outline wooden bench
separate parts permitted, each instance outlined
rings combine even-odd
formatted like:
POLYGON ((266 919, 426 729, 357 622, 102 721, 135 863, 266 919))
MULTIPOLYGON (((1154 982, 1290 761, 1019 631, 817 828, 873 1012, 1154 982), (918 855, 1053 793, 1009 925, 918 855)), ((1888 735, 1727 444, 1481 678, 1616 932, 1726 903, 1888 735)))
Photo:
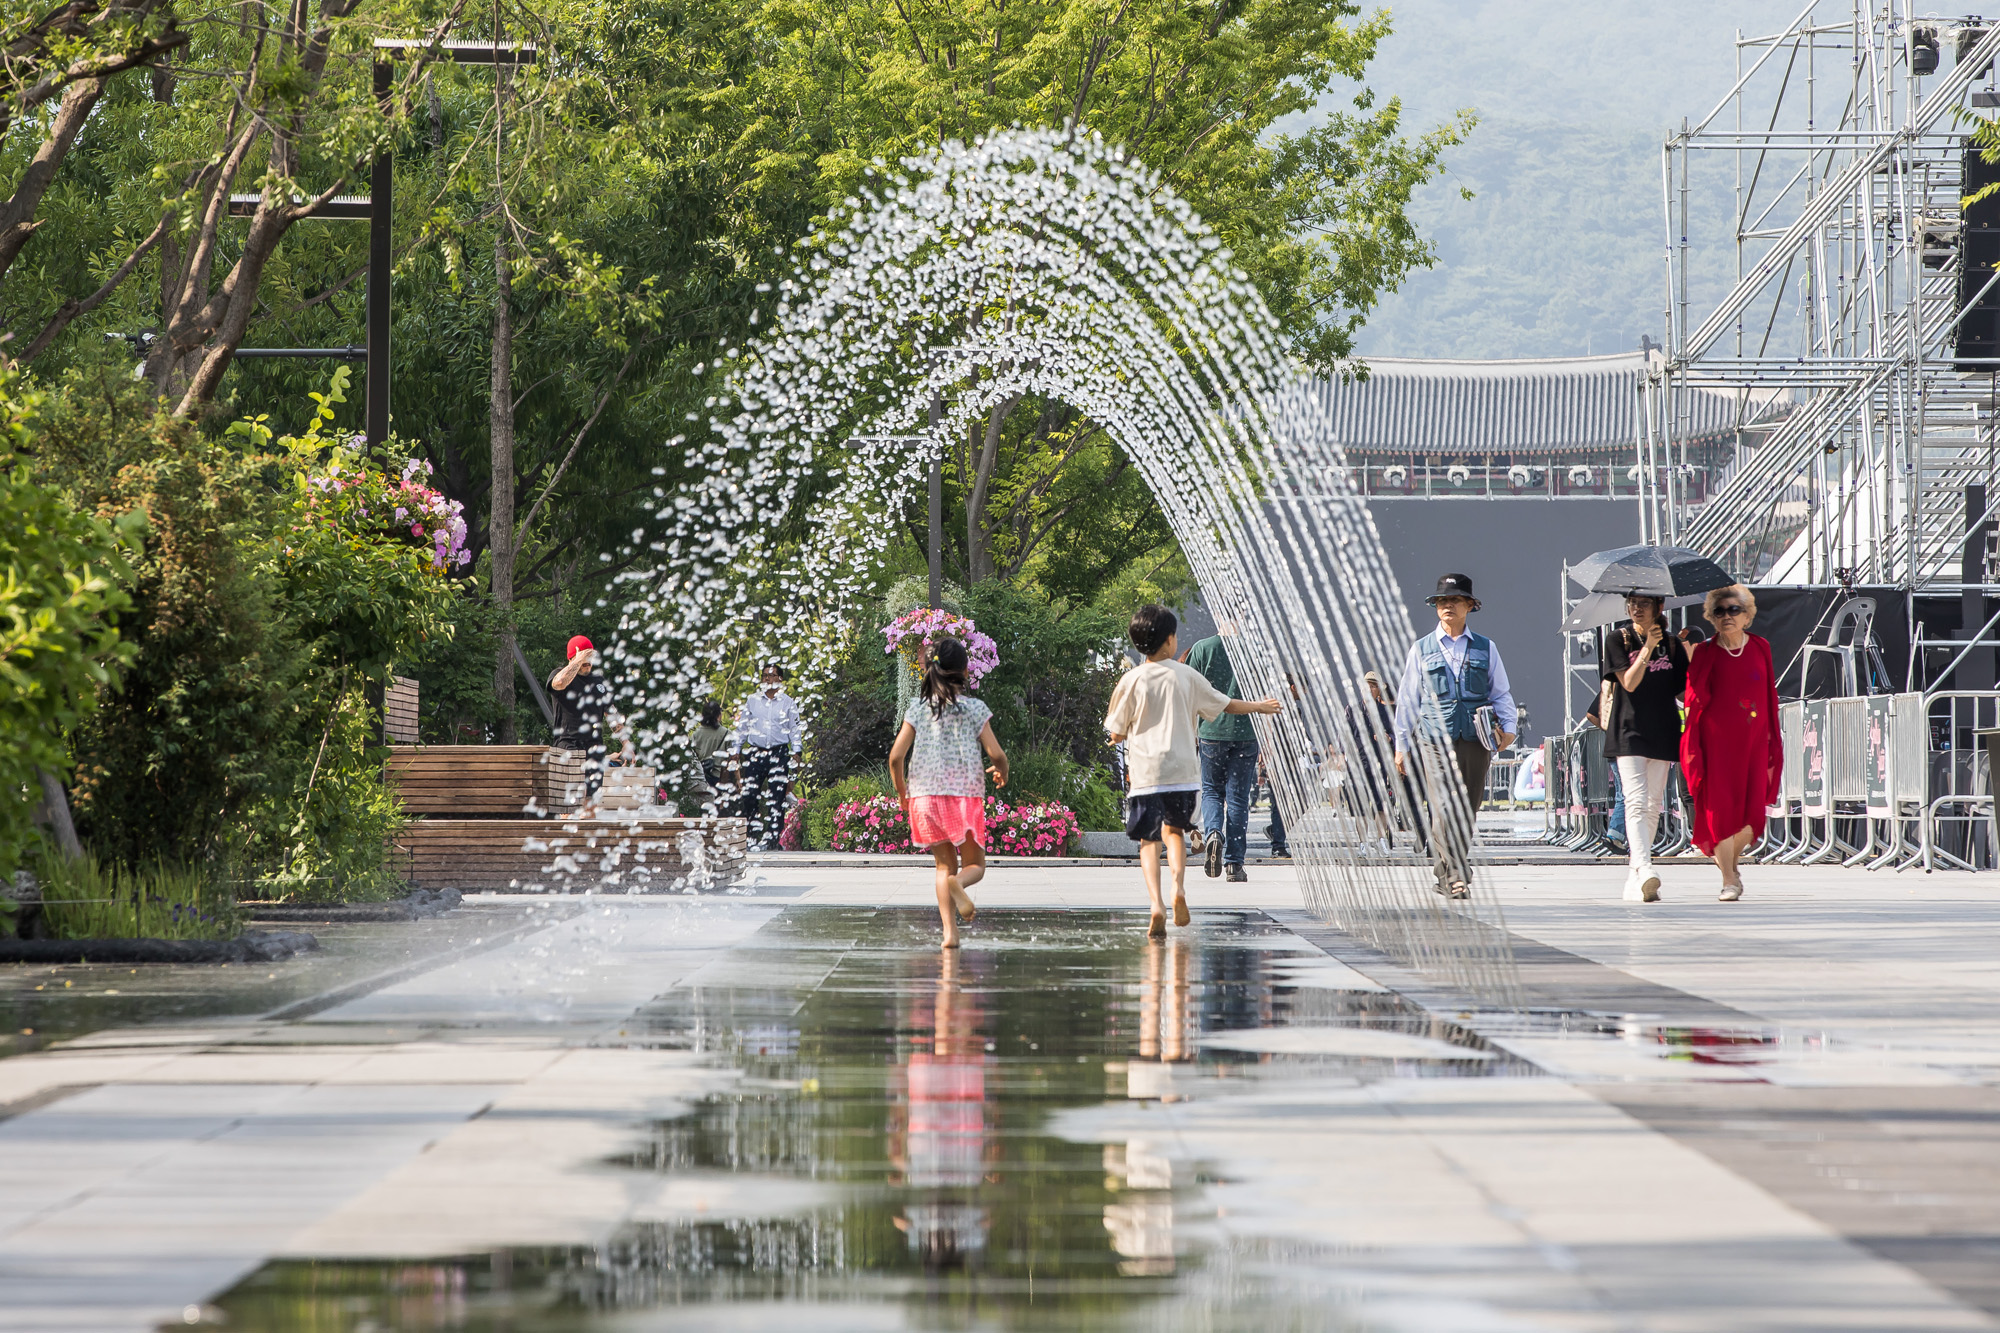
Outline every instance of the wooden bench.
POLYGON ((581 805, 585 792, 584 755, 548 746, 422 746, 396 745, 386 765, 405 811, 413 816, 488 817, 522 818, 567 812, 581 805))
POLYGON ((406 874, 415 888, 469 891, 594 891, 653 892, 720 887, 741 876, 747 855, 747 834, 743 819, 628 815, 599 818, 448 819, 426 818, 411 821, 394 841, 406 874))

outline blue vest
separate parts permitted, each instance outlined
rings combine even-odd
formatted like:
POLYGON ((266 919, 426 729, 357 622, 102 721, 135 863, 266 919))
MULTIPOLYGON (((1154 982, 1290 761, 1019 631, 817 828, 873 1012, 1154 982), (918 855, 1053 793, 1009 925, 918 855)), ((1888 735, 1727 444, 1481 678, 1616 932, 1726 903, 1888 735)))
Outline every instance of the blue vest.
POLYGON ((1432 632, 1418 642, 1430 688, 1438 700, 1448 735, 1455 740, 1477 740, 1474 718, 1476 711, 1490 702, 1491 686, 1491 641, 1484 636, 1469 632, 1463 675, 1454 675, 1443 651, 1438 632, 1432 632))

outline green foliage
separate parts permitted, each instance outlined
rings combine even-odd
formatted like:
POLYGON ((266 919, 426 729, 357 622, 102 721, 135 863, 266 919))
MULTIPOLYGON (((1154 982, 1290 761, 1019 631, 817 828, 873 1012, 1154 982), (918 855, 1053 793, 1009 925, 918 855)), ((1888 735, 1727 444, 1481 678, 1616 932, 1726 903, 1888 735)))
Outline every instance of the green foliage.
POLYGON ((135 868, 103 863, 90 854, 76 860, 46 854, 37 868, 43 894, 42 922, 50 937, 60 939, 151 938, 198 940, 229 940, 241 933, 242 919, 235 893, 202 868, 157 862, 135 868))
POLYGON ((410 542, 343 510, 329 523, 311 512, 300 482, 355 463, 335 446, 322 457, 292 445, 280 456, 206 440, 192 425, 172 418, 123 376, 79 374, 53 403, 38 443, 40 468, 105 520, 144 521, 144 540, 130 562, 125 632, 136 651, 120 687, 70 737, 77 768, 74 802, 81 836, 106 863, 131 867, 162 862, 202 867, 231 878, 264 878, 267 892, 376 896, 392 887, 383 860, 398 817, 383 780, 364 701, 364 678, 426 629, 439 634, 456 594, 449 580, 410 573, 410 542), (364 596, 405 599, 405 605, 347 614, 364 596))
POLYGON ((872 772, 852 774, 824 787, 813 790, 807 798, 803 820, 805 845, 810 850, 832 849, 836 812, 843 803, 890 795, 894 791, 885 767, 872 772))
POLYGON ((124 561, 137 526, 129 520, 113 525, 79 512, 57 488, 37 483, 19 450, 29 441, 41 395, 21 392, 14 374, 0 375, 0 876, 12 874, 33 833, 30 813, 40 796, 37 768, 63 776, 70 768, 65 736, 87 717, 135 650, 120 641, 112 619, 131 604, 118 582, 129 574, 124 561))
MULTIPOLYGON (((498 644, 499 614, 487 599, 469 592, 460 596, 452 612, 453 634, 427 639, 413 653, 397 658, 397 672, 420 681, 420 737, 427 744, 491 744, 498 734, 500 715, 493 680, 498 644)), ((517 602, 512 611, 516 640, 543 685, 565 660, 566 639, 578 631, 573 617, 560 612, 549 598, 517 602)), ((519 744, 550 744, 553 733, 517 668, 515 676, 514 730, 519 744)))
POLYGON ((1086 766, 1060 750, 1032 748, 1010 753, 1009 781, 1004 789, 994 786, 989 775, 987 795, 1000 797, 1012 805, 1051 801, 1068 807, 1077 814, 1081 828, 1088 831, 1115 829, 1123 826, 1118 798, 1101 767, 1086 766))
POLYGON ((1116 676, 1112 655, 1121 626, 1109 615, 1091 607, 1060 604, 1029 590, 994 581, 972 588, 966 599, 966 611, 996 643, 1000 664, 982 682, 977 695, 994 711, 994 731, 1010 755, 1035 749, 1058 750, 1080 765, 1098 764, 1106 757, 1102 720, 1116 676))
POLYGON ((399 455, 392 444, 371 453, 321 434, 345 396, 349 368, 336 369, 328 394, 311 394, 316 406, 305 434, 275 439, 263 416, 234 423, 228 430, 260 455, 274 443, 292 494, 278 498, 283 546, 278 564, 287 611, 323 659, 379 680, 392 660, 410 654, 427 641, 449 636, 458 590, 451 577, 461 560, 463 525, 449 503, 423 483, 428 471, 399 455))
POLYGON ((879 768, 885 761, 900 726, 893 695, 879 686, 851 685, 826 694, 815 711, 810 731, 807 776, 814 786, 826 786, 852 774, 879 768))

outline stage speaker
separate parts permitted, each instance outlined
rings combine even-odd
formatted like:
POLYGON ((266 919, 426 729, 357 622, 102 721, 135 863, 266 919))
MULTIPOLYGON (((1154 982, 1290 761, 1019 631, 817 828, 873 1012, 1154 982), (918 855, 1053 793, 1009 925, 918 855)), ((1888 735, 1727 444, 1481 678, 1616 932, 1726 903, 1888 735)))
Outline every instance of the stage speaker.
MULTIPOLYGON (((2000 188, 1985 198, 1964 206, 1960 242, 1959 311, 1972 307, 1957 326, 1954 341, 1956 368, 1962 371, 2000 372, 2000 281, 1989 285, 2000 266, 2000 188)), ((1969 136, 1962 147, 1962 197, 1967 199, 1989 185, 2000 186, 2000 163, 1987 162, 1981 149, 1969 136)))

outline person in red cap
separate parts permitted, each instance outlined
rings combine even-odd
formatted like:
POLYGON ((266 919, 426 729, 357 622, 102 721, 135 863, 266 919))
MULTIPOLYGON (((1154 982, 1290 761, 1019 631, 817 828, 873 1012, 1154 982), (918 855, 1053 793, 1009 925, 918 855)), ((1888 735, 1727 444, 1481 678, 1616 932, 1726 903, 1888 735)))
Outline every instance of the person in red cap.
POLYGON ((610 689, 603 676, 594 670, 598 656, 590 639, 578 634, 567 641, 568 663, 551 677, 550 685, 555 715, 555 740, 558 747, 585 754, 586 811, 594 805, 602 783, 605 764, 604 720, 610 706, 610 689))

